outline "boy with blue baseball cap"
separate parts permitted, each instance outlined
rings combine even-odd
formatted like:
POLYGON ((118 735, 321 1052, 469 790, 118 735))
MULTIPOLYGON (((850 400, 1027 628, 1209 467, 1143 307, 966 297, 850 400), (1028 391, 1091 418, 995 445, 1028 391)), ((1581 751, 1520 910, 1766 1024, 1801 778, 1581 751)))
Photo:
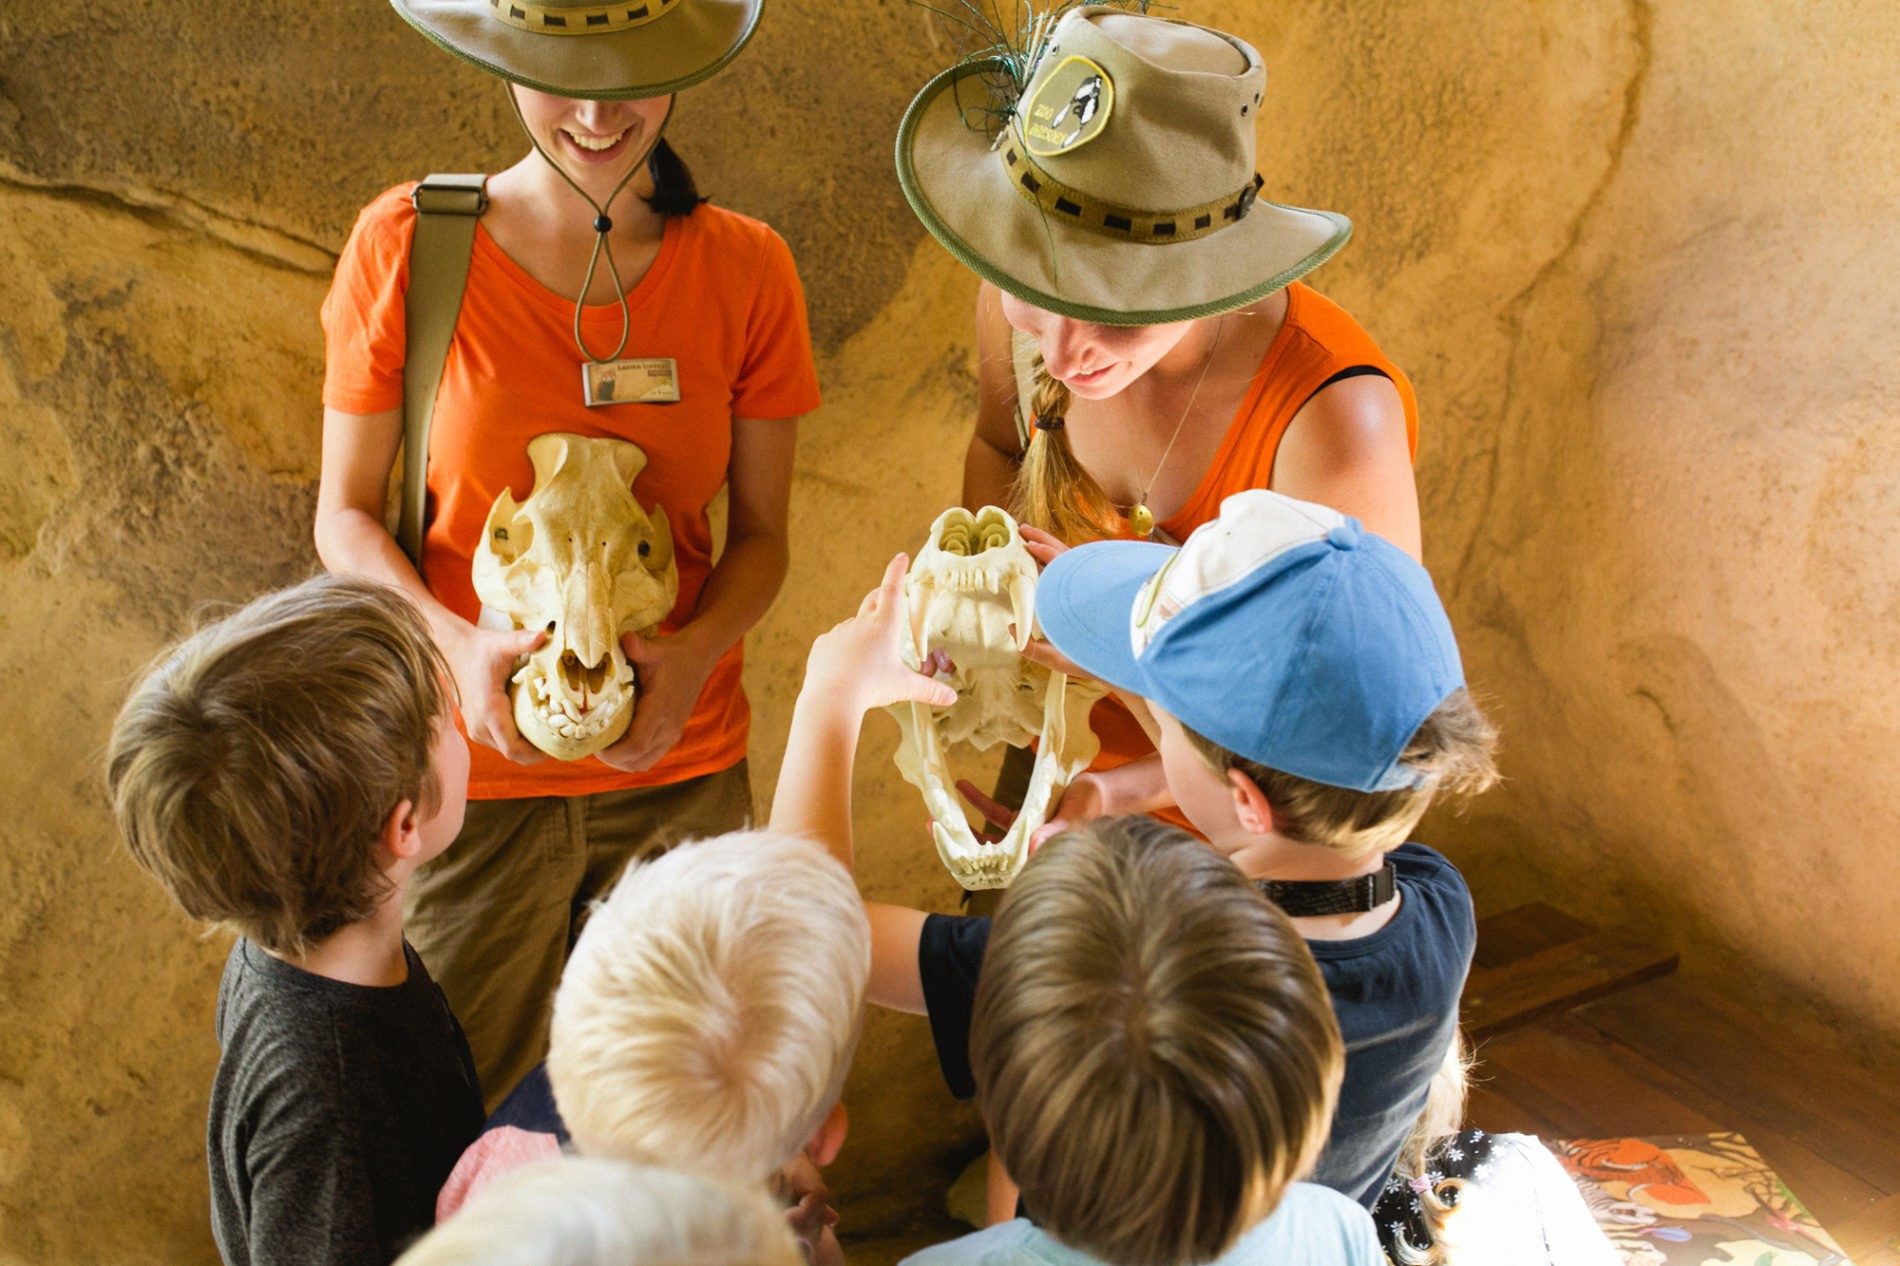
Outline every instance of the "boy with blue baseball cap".
POLYGON ((1289 915, 1313 952, 1330 992, 1348 1053, 1332 1135, 1313 1178, 1370 1206, 1377 1197, 1450 1046, 1476 935, 1470 893, 1456 869, 1440 854, 1406 839, 1438 791, 1475 792, 1495 781, 1495 733, 1467 693, 1454 634, 1427 572, 1406 554, 1332 509, 1257 489, 1236 495, 1180 548, 1130 541, 1095 542, 1066 552, 1048 564, 1037 592, 1037 620, 1051 645, 1090 675, 1149 702, 1169 790, 1196 828, 1289 915))

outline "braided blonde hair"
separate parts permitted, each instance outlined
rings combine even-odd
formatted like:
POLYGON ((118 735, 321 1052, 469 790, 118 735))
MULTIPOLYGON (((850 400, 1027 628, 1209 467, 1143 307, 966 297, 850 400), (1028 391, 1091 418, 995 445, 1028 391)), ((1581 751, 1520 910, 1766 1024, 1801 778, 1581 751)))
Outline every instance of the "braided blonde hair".
POLYGON ((1119 513, 1106 494, 1075 456, 1066 434, 1066 413, 1073 399, 1068 387, 1049 373, 1039 352, 1033 365, 1033 389, 1029 405, 1036 424, 1023 458, 1012 493, 1012 509, 1019 520, 1049 532, 1070 546, 1119 535, 1119 513))

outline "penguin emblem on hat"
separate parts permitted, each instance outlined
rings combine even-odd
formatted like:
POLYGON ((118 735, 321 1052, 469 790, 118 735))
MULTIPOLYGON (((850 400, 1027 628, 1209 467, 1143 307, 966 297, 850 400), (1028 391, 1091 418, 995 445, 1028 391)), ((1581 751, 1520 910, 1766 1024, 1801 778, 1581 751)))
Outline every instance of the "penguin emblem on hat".
POLYGON ((1044 76, 1040 74, 1018 109, 1023 143, 1031 154, 1043 157, 1069 152, 1100 135, 1111 114, 1114 98, 1114 83, 1100 66, 1086 58, 1069 55, 1044 76))
POLYGON ((1051 126, 1059 130, 1072 113, 1074 117, 1074 127, 1063 140, 1061 147, 1065 149, 1073 145, 1096 114, 1102 98, 1104 80, 1101 75, 1091 75, 1082 81, 1051 126))

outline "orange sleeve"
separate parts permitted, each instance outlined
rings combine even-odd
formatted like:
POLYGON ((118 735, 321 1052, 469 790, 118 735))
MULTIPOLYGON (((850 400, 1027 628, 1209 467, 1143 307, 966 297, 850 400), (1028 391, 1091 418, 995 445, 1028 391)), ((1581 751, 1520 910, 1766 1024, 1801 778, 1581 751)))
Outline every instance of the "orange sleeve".
POLYGON ((732 393, 732 416, 749 419, 793 418, 815 410, 821 401, 813 357, 804 295, 789 247, 774 231, 764 233, 755 289, 746 322, 746 343, 732 393))
POLYGON ((361 212, 338 260, 333 283, 320 311, 326 351, 323 403, 330 408, 353 414, 372 414, 402 407, 406 342, 404 302, 407 285, 409 246, 415 222, 407 197, 410 186, 401 186, 380 196, 361 212))

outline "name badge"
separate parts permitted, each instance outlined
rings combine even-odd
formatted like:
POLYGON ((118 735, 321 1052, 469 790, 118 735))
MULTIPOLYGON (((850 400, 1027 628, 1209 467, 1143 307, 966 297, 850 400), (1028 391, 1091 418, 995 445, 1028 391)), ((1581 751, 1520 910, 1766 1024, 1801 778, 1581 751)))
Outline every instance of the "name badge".
POLYGON ((672 358, 647 358, 585 363, 582 367, 585 404, 599 406, 627 403, 674 403, 680 400, 676 360, 672 358))

